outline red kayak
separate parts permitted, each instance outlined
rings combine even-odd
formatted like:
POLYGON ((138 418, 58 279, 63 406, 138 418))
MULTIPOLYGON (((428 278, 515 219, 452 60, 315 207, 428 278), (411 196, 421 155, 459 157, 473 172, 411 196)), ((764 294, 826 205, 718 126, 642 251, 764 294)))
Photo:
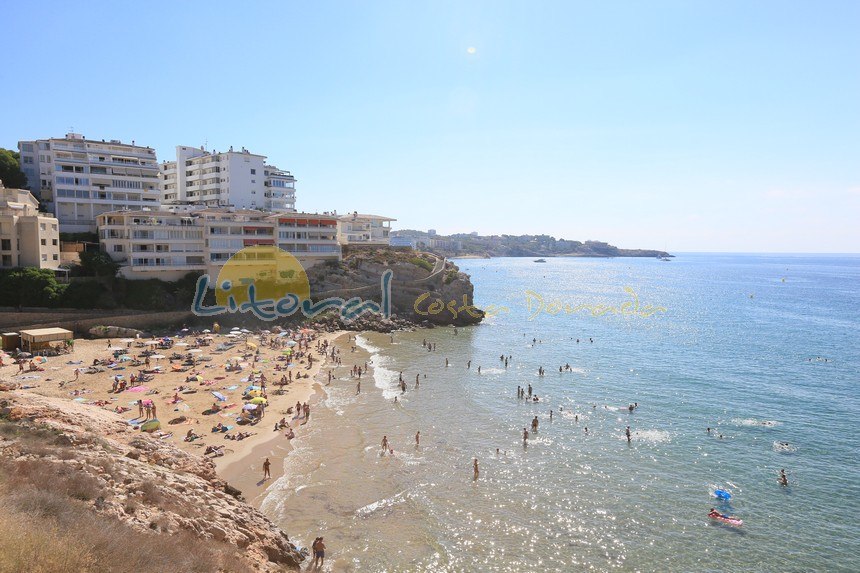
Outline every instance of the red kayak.
POLYGON ((729 516, 722 514, 709 514, 709 517, 718 521, 734 527, 739 527, 743 525, 743 521, 738 518, 729 516))

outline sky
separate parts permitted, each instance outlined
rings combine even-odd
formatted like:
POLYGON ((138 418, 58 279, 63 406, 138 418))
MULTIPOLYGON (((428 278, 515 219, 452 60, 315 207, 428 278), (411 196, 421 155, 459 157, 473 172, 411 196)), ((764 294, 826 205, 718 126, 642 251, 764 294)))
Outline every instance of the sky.
POLYGON ((492 2, 331 2, 57 2, 3 2, 0 41, 6 54, 0 73, 0 147, 15 149, 19 140, 64 136, 71 128, 91 139, 117 139, 155 147, 159 160, 173 159, 177 144, 220 150, 245 147, 296 175, 298 210, 376 213, 397 218, 394 228, 489 234, 547 234, 571 240, 601 240, 626 248, 652 248, 680 252, 860 252, 860 1, 492 2))

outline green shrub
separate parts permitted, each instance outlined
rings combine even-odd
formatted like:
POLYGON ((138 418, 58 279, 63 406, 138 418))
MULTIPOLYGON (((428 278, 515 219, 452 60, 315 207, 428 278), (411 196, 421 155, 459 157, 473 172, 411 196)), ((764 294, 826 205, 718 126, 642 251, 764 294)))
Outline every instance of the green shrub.
POLYGON ((429 272, 432 272, 434 266, 429 262, 421 258, 417 257, 412 257, 409 262, 419 267, 424 269, 429 272))

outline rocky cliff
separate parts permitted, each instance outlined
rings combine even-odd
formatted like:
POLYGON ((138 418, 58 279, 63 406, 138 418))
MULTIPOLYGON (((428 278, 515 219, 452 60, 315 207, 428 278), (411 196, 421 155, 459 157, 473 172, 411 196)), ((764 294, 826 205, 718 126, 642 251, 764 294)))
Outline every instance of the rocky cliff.
POLYGON ((391 297, 393 315, 415 323, 428 323, 436 325, 456 325, 461 326, 480 323, 485 313, 473 306, 474 287, 467 274, 460 272, 458 267, 451 262, 432 254, 388 249, 355 250, 344 255, 342 263, 319 265, 308 270, 312 297, 315 301, 332 295, 344 298, 359 297, 365 300, 381 301, 380 279, 387 270, 392 270, 391 297))
MULTIPOLYGON (((281 571, 298 568, 304 557, 282 532, 261 513, 243 501, 241 494, 218 477, 211 461, 181 451, 170 444, 134 430, 118 415, 72 402, 15 390, 0 392, 0 502, 15 518, 4 518, 14 525, 18 539, 32 542, 0 545, 2 560, 38 561, 20 570, 62 571, 117 570, 156 571, 281 571), (43 562, 56 552, 39 550, 47 543, 59 543, 75 565, 57 569, 43 562), (41 541, 39 536, 44 530, 57 532, 41 541), (111 568, 113 559, 124 563, 119 569, 111 568)), ((11 524, 0 522, 0 532, 11 524)))

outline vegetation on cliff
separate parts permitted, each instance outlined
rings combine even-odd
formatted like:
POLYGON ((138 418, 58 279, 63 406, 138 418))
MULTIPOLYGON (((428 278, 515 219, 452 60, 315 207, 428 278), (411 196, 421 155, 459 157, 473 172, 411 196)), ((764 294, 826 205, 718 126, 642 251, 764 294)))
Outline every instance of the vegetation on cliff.
POLYGON ((413 230, 398 230, 395 235, 414 239, 420 248, 441 256, 453 257, 464 256, 497 257, 554 257, 558 256, 581 257, 649 257, 672 256, 663 251, 642 249, 622 249, 601 241, 574 241, 556 238, 546 235, 500 235, 484 236, 469 234, 456 234, 448 236, 430 236, 424 232, 413 230))

